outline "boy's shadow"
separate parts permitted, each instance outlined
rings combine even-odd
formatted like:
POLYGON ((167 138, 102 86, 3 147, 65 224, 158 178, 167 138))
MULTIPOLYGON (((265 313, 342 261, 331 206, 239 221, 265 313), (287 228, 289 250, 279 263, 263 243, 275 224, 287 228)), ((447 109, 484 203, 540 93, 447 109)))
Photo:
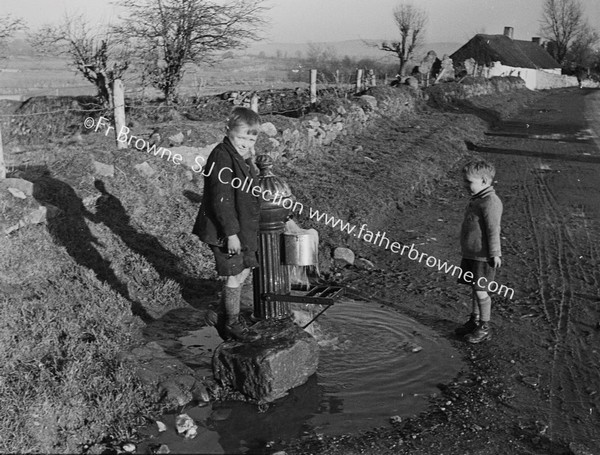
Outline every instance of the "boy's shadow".
POLYGON ((182 282, 182 276, 177 270, 177 266, 178 258, 169 251, 165 249, 157 239, 151 235, 139 232, 132 226, 130 217, 119 199, 107 191, 104 184, 101 180, 95 180, 94 185, 101 194, 95 203, 96 213, 93 220, 104 224, 127 245, 129 249, 143 257, 149 262, 162 277, 169 278, 177 282, 182 282))
POLYGON ((180 285, 183 299, 195 308, 212 306, 220 286, 215 280, 199 279, 181 272, 178 266, 179 258, 168 250, 152 235, 139 232, 131 224, 131 218, 118 198, 109 193, 101 180, 96 180, 94 184, 100 195, 96 202, 96 213, 90 212, 71 186, 64 182, 51 176, 49 170, 45 167, 21 169, 21 176, 34 183, 33 197, 42 205, 50 204, 60 210, 59 215, 47 221, 47 229, 56 243, 63 246, 71 257, 80 265, 92 270, 100 281, 106 282, 117 292, 130 302, 133 313, 146 322, 154 320, 140 303, 132 299, 125 283, 118 278, 111 267, 111 261, 102 257, 97 248, 99 241, 92 233, 86 223, 86 219, 96 223, 102 223, 106 226, 125 243, 130 250, 144 257, 155 269, 161 277, 171 279, 180 285))
POLYGON ((199 293, 206 293, 208 287, 212 288, 216 286, 212 281, 195 279, 180 271, 178 266, 180 259, 166 248, 153 236, 136 230, 131 224, 131 219, 121 202, 117 197, 109 193, 101 180, 95 180, 94 185, 101 194, 96 203, 96 213, 93 221, 103 223, 126 244, 130 250, 144 257, 153 267, 161 277, 173 280, 181 286, 182 296, 190 304, 197 299, 199 293))
POLYGON ((99 245, 99 241, 91 232, 85 221, 85 218, 95 221, 94 214, 88 211, 79 197, 69 185, 55 178, 51 177, 47 169, 42 169, 42 175, 31 180, 34 182, 33 197, 42 205, 50 204, 60 209, 60 215, 47 220, 47 228, 55 242, 63 246, 71 257, 80 265, 92 270, 100 281, 106 282, 117 292, 132 304, 132 312, 145 321, 152 320, 144 308, 137 302, 132 301, 126 285, 120 281, 112 269, 110 261, 106 260, 98 251, 95 245, 99 245))

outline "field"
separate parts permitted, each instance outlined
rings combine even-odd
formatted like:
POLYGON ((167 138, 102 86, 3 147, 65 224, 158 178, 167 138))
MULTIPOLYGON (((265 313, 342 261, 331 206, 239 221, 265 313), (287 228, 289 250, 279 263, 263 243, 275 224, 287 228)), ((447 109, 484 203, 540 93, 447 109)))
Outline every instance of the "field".
MULTIPOLYGON (((263 90, 307 86, 309 76, 307 71, 299 75, 291 71, 298 71, 298 64, 292 59, 288 60, 271 58, 261 58, 254 56, 237 56, 225 60, 217 66, 190 66, 181 85, 181 95, 186 96, 202 96, 215 94, 230 90, 263 90), (295 75, 300 81, 292 82, 288 76, 295 75)), ((94 95, 95 91, 93 85, 69 68, 67 60, 47 57, 39 58, 27 56, 16 56, 3 61, 0 71, 0 99, 25 99, 32 96, 61 96, 94 95)), ((140 87, 140 74, 129 73, 124 80, 127 97, 157 97, 159 93, 149 88, 144 92, 140 87)))

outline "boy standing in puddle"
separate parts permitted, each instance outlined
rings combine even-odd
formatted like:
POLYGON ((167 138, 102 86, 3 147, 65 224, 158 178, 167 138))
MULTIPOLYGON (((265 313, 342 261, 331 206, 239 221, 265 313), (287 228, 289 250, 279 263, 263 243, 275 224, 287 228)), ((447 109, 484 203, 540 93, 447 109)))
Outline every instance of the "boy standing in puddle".
POLYGON ((466 341, 470 343, 478 343, 491 339, 490 319, 491 315, 491 299, 488 286, 494 282, 496 269, 501 266, 500 224, 503 209, 502 202, 496 194, 492 185, 495 174, 495 169, 493 165, 483 160, 475 160, 466 164, 462 170, 464 186, 471 196, 465 212, 464 220, 462 224, 460 237, 462 254, 463 258, 460 265, 462 272, 458 282, 472 287, 472 312, 469 320, 454 332, 459 336, 464 336, 466 341))
POLYGON ((218 318, 209 322, 215 324, 222 339, 248 342, 257 339, 258 335, 251 332, 240 318, 241 294, 242 286, 253 268, 259 266, 257 255, 258 244, 257 240, 260 204, 258 197, 231 184, 232 180, 236 177, 243 181, 247 178, 259 181, 253 160, 254 148, 260 128, 260 118, 257 113, 247 108, 239 107, 233 110, 227 123, 226 136, 220 144, 215 147, 207 159, 202 204, 193 229, 194 233, 211 248, 215 259, 217 273, 225 279, 218 318))

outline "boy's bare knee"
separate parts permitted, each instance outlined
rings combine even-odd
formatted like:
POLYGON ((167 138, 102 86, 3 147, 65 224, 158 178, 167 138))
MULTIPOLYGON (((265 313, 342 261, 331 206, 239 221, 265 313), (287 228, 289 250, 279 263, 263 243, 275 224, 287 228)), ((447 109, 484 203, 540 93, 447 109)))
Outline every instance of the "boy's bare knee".
POLYGON ((251 270, 252 269, 248 268, 246 269, 245 269, 237 275, 229 276, 227 277, 225 285, 228 287, 236 288, 242 286, 244 282, 248 276, 251 270))
POLYGON ((475 292, 477 299, 482 300, 487 298, 488 296, 488 295, 487 291, 475 291, 475 292))
POLYGON ((237 276, 227 276, 226 280, 225 281, 225 286, 233 288, 238 287, 239 287, 237 276))

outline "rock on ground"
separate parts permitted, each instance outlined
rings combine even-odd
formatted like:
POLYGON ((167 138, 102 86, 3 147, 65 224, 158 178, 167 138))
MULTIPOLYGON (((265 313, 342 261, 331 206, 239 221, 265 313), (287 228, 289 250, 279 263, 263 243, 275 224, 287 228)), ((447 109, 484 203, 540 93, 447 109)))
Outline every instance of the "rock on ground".
POLYGON ((6 178, 0 182, 3 188, 7 189, 11 188, 19 190, 27 196, 32 196, 34 189, 34 184, 30 181, 18 178, 6 178))
POLYGON ((333 253, 334 260, 339 261, 344 264, 353 265, 355 260, 355 255, 353 251, 348 248, 343 247, 339 247, 334 250, 334 255, 333 253))
POLYGON ((94 172, 98 175, 105 177, 114 177, 114 166, 112 165, 105 164, 94 160, 93 162, 94 172))
POLYGON ((318 344, 312 336, 289 320, 281 321, 264 321, 257 323, 253 328, 261 334, 261 339, 251 343, 227 342, 222 344, 216 349, 213 361, 213 371, 215 379, 222 384, 242 393, 253 400, 263 403, 273 401, 286 395, 289 390, 302 384, 316 371, 318 363, 318 344))
POLYGON ((139 365, 136 369, 136 374, 141 380, 147 384, 155 386, 159 392, 163 395, 163 399, 168 405, 179 406, 183 406, 188 403, 193 399, 192 391, 197 385, 193 370, 176 358, 167 354, 159 344, 155 342, 150 342, 145 345, 134 349, 130 352, 122 355, 125 361, 131 361, 135 360, 135 364, 139 365))
POLYGON ((266 122, 262 124, 261 125, 261 131, 265 133, 268 137, 273 137, 277 135, 277 128, 270 122, 266 122))
POLYGON ((206 162, 208 157, 212 151, 220 142, 215 142, 217 143, 210 144, 204 147, 190 147, 186 146, 174 147, 170 149, 171 152, 180 154, 183 158, 183 164, 197 171, 200 166, 204 166, 206 162))

